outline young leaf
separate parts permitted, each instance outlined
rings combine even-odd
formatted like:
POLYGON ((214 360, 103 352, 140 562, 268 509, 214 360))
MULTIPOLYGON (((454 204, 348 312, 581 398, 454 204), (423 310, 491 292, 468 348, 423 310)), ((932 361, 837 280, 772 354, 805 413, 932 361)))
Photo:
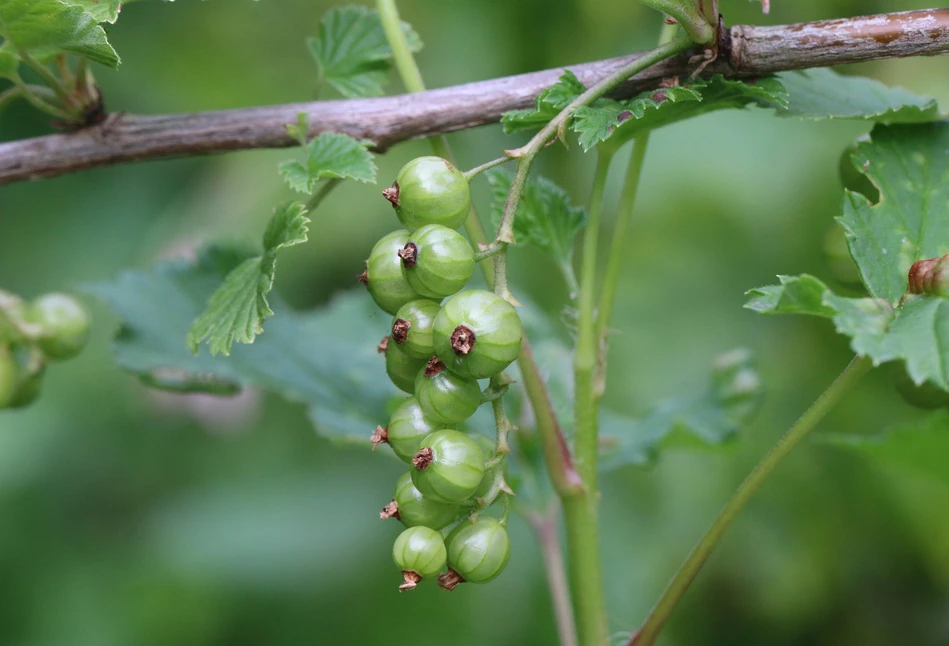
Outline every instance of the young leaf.
POLYGON ((736 349, 720 356, 713 366, 710 383, 705 392, 696 395, 675 397, 661 403, 643 419, 635 420, 604 411, 601 415, 601 432, 603 448, 600 470, 607 471, 626 465, 642 465, 650 463, 661 446, 678 445, 718 445, 733 437, 758 409, 763 393, 760 378, 754 367, 753 357, 747 349, 736 349))
POLYGON ((851 253, 860 270, 862 278, 870 294, 895 304, 907 289, 907 272, 915 260, 942 256, 949 251, 949 121, 925 124, 875 127, 871 134, 871 141, 860 143, 853 158, 854 167, 862 171, 880 191, 881 198, 877 204, 872 204, 860 194, 847 192, 844 199, 843 214, 839 220, 845 229, 851 253))
POLYGON ((949 413, 941 412, 932 415, 923 421, 912 425, 901 426, 884 434, 871 436, 861 435, 829 435, 820 438, 820 442, 863 454, 881 465, 892 466, 902 471, 917 473, 932 478, 949 486, 949 462, 946 458, 949 453, 949 413))
POLYGON ((305 208, 300 203, 289 203, 277 208, 269 223, 263 239, 264 249, 263 255, 248 258, 230 271, 224 281, 211 296, 206 309, 191 325, 187 335, 188 346, 195 355, 201 342, 208 340, 211 354, 229 354, 233 343, 253 343, 256 336, 263 332, 262 324, 265 319, 273 315, 267 300, 267 294, 272 290, 278 252, 283 248, 306 242, 309 220, 305 215, 305 208))
POLYGON ((778 277, 781 284, 762 287, 751 290, 745 293, 751 297, 744 307, 762 314, 804 314, 832 318, 836 311, 824 304, 823 299, 829 290, 825 284, 815 277, 806 274, 794 277, 782 275, 778 277))
POLYGON ((267 333, 250 345, 237 345, 228 357, 191 354, 182 341, 191 323, 225 275, 247 259, 247 253, 211 247, 201 252, 195 262, 174 261, 162 263, 148 271, 127 271, 114 280, 90 286, 89 291, 105 300, 120 318, 121 326, 113 347, 119 367, 144 379, 149 384, 178 391, 221 393, 240 387, 255 387, 273 392, 287 399, 306 404, 318 433, 334 439, 357 442, 368 448, 372 429, 387 422, 387 406, 398 392, 385 376, 384 359, 375 348, 388 322, 362 289, 336 296, 326 307, 303 313, 293 311, 273 295, 270 300, 278 315, 268 322, 267 333))
POLYGON ((941 117, 935 99, 915 95, 900 87, 889 87, 875 80, 863 77, 842 75, 828 69, 814 69, 779 73, 777 77, 787 90, 789 97, 787 109, 778 111, 779 116, 813 119, 850 119, 871 120, 889 124, 927 122, 937 120, 941 117))
POLYGON ((565 70, 556 84, 542 91, 535 100, 535 107, 531 109, 512 110, 504 114, 501 120, 504 132, 508 134, 524 130, 539 129, 551 120, 572 101, 585 91, 585 87, 570 70, 565 70))
MULTIPOLYGON (((344 96, 351 98, 378 96, 382 94, 391 66, 392 52, 387 42, 378 12, 361 6, 345 6, 331 9, 322 17, 317 36, 307 39, 307 45, 319 69, 320 80, 328 83, 344 96)), ((422 43, 418 34, 404 21, 402 26, 412 52, 421 51, 422 43)))
POLYGON ((58 0, 0 0, 0 36, 18 50, 30 51, 39 48, 52 48, 72 53, 113 68, 118 66, 120 59, 107 40, 105 32, 94 17, 77 6, 70 6, 58 0))
MULTIPOLYGON (((571 264, 575 237, 585 223, 584 208, 572 206, 566 192, 548 179, 539 176, 528 180, 518 206, 514 223, 514 231, 516 243, 531 245, 553 257, 562 267, 569 268, 571 264)), ((511 186, 512 175, 506 171, 495 169, 487 172, 493 198, 492 215, 495 225, 499 223, 505 202, 511 186)))
POLYGON ((61 0, 66 4, 80 7, 98 22, 115 23, 122 5, 122 0, 61 0))
MULTIPOLYGON (((359 141, 342 133, 323 133, 308 143, 305 147, 306 158, 303 162, 295 161, 285 161, 278 165, 279 172, 286 182, 293 190, 303 193, 311 193, 316 182, 325 178, 349 178, 364 182, 375 182, 377 169, 372 156, 368 149, 373 143, 367 140, 359 141)), ((290 134, 296 136, 302 124, 298 123, 290 134)), ((305 139, 306 128, 302 132, 305 139)))

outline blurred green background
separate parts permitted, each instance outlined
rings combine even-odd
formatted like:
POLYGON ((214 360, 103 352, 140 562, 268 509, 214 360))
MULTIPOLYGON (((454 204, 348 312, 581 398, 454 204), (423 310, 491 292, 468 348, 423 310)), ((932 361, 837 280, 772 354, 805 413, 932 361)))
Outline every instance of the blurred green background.
MULTIPOLYGON (((256 392, 223 400, 152 393, 111 364, 108 341, 117 323, 103 306, 91 302, 97 322, 93 344, 79 359, 50 370, 42 399, 28 411, 0 414, 0 646, 197 646, 333 644, 541 645, 557 642, 540 555, 524 520, 512 520, 513 560, 504 576, 489 586, 463 586, 449 596, 431 586, 400 596, 389 550, 398 527, 376 520, 401 467, 366 451, 336 448, 309 428, 302 408, 256 392)), ((773 281, 777 273, 811 272, 833 283, 834 271, 822 249, 842 198, 836 169, 841 150, 869 127, 847 122, 805 123, 750 111, 715 114, 659 132, 652 141, 622 290, 617 303, 607 405, 640 414, 658 399, 702 386, 712 356, 740 344, 756 350, 767 389, 766 406, 739 440, 718 450, 669 450, 653 468, 620 470, 603 481, 604 554, 612 630, 619 640, 643 618, 675 568, 750 467, 851 358, 847 345, 824 320, 762 318, 742 309, 744 290, 773 281)), ((949 492, 923 479, 878 469, 834 448, 808 442, 790 457, 739 518, 669 624, 663 645, 946 646, 949 638, 949 492)), ((146 268, 158 258, 185 254, 207 240, 257 240, 274 203, 289 197, 274 168, 286 150, 134 165, 0 188, 0 287, 29 296, 111 278, 126 267, 146 268)), ((137 2, 127 8, 109 36, 124 60, 119 72, 97 69, 109 109, 152 114, 314 99, 316 72, 303 43, 331 3, 323 0, 137 2)), ((629 0, 483 0, 476 2, 405 0, 399 7, 427 44, 418 59, 430 86, 435 87, 613 56, 653 45, 661 18, 629 0)), ((282 254, 276 290, 298 308, 318 306, 351 283, 375 239, 395 225, 376 188, 347 182, 315 213, 312 241, 282 254)), ((916 415, 892 390, 886 371, 876 371, 821 426, 821 432, 873 433, 916 415)), ((721 0, 728 22, 779 23, 919 8, 925 3, 907 1, 775 0, 769 17, 744 0, 721 0)), ((868 63, 849 69, 949 101, 945 58, 868 63)), ((567 299, 542 256, 516 249, 512 271, 517 289, 557 318, 567 299)), ((592 173, 591 160, 574 147, 546 152, 537 168, 585 202, 592 173)), ((477 165, 516 143, 494 126, 450 136, 464 168, 477 165)), ((46 133, 45 118, 18 104, 0 116, 0 140, 46 133)), ((381 184, 427 146, 411 142, 379 158, 381 184)), ((480 180, 475 195, 486 212, 487 184, 480 180)))

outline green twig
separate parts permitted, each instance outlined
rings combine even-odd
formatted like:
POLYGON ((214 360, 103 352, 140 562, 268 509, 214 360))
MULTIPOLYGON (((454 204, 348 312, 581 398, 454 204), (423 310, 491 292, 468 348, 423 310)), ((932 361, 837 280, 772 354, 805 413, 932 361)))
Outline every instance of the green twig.
POLYGON ((77 110, 68 91, 60 80, 45 66, 38 61, 28 52, 24 51, 19 52, 21 60, 43 80, 54 92, 62 105, 62 109, 66 111, 68 119, 75 119, 77 114, 77 110))
POLYGON ((512 160, 513 158, 506 156, 504 156, 488 162, 465 172, 464 175, 469 181, 481 173, 495 167, 499 166, 512 160))
POLYGON ((321 203, 343 180, 339 178, 333 178, 326 181, 321 187, 319 191, 312 196, 310 200, 306 203, 305 207, 308 212, 315 211, 321 203))
POLYGON ((790 451, 821 421, 840 399, 873 366, 869 358, 856 356, 838 377, 780 439, 767 455, 759 462, 738 488, 708 530, 683 563, 636 635, 629 641, 629 646, 652 646, 667 620, 730 525, 761 485, 790 451))
POLYGON ((42 98, 40 94, 33 89, 40 87, 26 84, 17 76, 12 79, 21 96, 36 108, 40 110, 65 121, 70 121, 74 119, 73 115, 68 113, 51 103, 42 98))

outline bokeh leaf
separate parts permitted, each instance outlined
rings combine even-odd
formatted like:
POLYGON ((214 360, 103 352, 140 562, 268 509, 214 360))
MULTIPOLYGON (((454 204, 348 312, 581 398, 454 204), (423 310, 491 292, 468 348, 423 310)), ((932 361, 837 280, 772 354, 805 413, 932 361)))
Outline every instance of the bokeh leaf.
POLYGON ((0 0, 0 36, 18 50, 28 51, 40 48, 52 48, 75 54, 113 68, 119 65, 119 57, 108 42, 105 32, 94 17, 77 6, 70 6, 58 0, 0 0))
MULTIPOLYGON (((319 69, 320 80, 328 83, 344 96, 355 98, 381 95, 391 67, 392 52, 387 42, 380 18, 376 11, 360 6, 344 6, 331 9, 322 17, 317 36, 308 39, 307 45, 319 69)), ((411 52, 421 51, 422 43, 417 33, 404 21, 402 24, 411 52)))
POLYGON ((270 298, 279 315, 268 323, 268 332, 251 345, 236 345, 229 356, 192 355, 183 341, 190 325, 226 274, 247 260, 247 254, 214 247, 204 250, 194 262, 175 261, 162 263, 148 271, 127 271, 114 280, 90 286, 87 290, 105 300, 118 315, 122 325, 113 345, 118 365, 127 371, 146 378, 151 386, 153 375, 177 375, 175 391, 191 380, 190 392, 205 391, 219 394, 221 384, 260 388, 307 405, 317 431, 330 438, 368 445, 372 430, 387 418, 387 405, 398 392, 385 376, 384 359, 375 349, 389 322, 364 291, 343 293, 335 298, 326 307, 303 313, 293 311, 274 296, 270 298))
MULTIPOLYGON (((348 178, 363 182, 375 183, 377 169, 372 155, 368 149, 373 143, 369 141, 359 141, 345 134, 328 132, 318 135, 304 147, 306 157, 304 161, 284 161, 277 168, 287 184, 295 191, 308 194, 312 192, 317 181, 326 178, 348 178)), ((292 127, 291 135, 300 137, 301 122, 292 127)), ((304 138, 307 129, 303 127, 302 134, 304 138)))
POLYGON ((305 207, 298 203, 288 203, 277 208, 269 223, 263 239, 264 251, 262 255, 246 259, 228 273, 223 283, 211 296, 206 309, 191 325, 187 335, 188 345, 193 353, 197 353, 199 345, 206 340, 209 344, 211 354, 229 354, 233 343, 252 343, 257 335, 263 332, 262 324, 265 319, 273 315, 266 297, 272 289, 276 267, 276 257, 281 249, 305 242, 307 238, 309 219, 305 215, 305 207))
POLYGON ((780 284, 762 287, 751 290, 746 293, 750 298, 744 307, 763 314, 805 314, 832 318, 836 311, 822 303, 824 296, 828 291, 827 286, 817 278, 806 274, 799 276, 778 276, 780 284))

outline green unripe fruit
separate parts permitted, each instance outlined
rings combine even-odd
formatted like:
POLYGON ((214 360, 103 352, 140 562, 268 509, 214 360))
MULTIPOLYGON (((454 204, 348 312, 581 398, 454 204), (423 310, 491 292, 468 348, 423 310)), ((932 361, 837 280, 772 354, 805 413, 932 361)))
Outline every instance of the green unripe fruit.
POLYGON ((394 184, 382 193, 391 202, 402 225, 411 231, 430 224, 437 224, 453 229, 460 227, 468 216, 471 204, 469 183, 462 172, 445 159, 433 156, 426 156, 411 160, 400 171, 394 184))
POLYGON ((400 308, 396 314, 392 329, 392 338, 406 354, 413 358, 427 360, 435 354, 433 342, 433 321, 441 308, 438 302, 426 299, 420 299, 408 303, 400 308))
POLYGON ((386 371, 392 383, 401 390, 410 394, 414 392, 417 375, 425 368, 426 364, 425 360, 415 359, 407 355, 397 344, 392 342, 391 337, 386 337, 380 345, 380 350, 385 353, 386 365, 386 371))
POLYGON ((411 473, 407 472, 397 480, 393 501, 380 512, 380 517, 384 519, 393 517, 397 518, 407 527, 422 526, 438 530, 448 525, 459 515, 461 508, 456 504, 442 503, 423 496, 414 485, 411 478, 411 473))
POLYGON ((455 374, 447 370, 441 362, 434 358, 418 373, 415 383, 415 394, 422 410, 429 419, 442 424, 458 424, 470 418, 482 403, 481 389, 476 381, 455 374))
POLYGON ((10 406, 16 396, 18 388, 19 372, 19 367, 15 357, 8 347, 0 346, 0 409, 10 406))
POLYGON ((403 273, 408 283, 413 289, 427 298, 440 299, 453 294, 464 288, 475 270, 474 253, 468 241, 458 232, 440 225, 427 225, 414 232, 399 254, 403 267, 403 273))
POLYGON ((420 448, 423 440, 437 430, 444 428, 444 424, 437 423, 425 416, 415 397, 410 397, 396 408, 389 420, 388 426, 384 429, 378 429, 373 438, 375 444, 387 442, 396 455, 407 463, 411 463, 413 458, 420 448))
POLYGON ((80 303, 70 295, 58 293, 50 293, 42 296, 31 303, 27 310, 27 319, 32 323, 39 325, 42 331, 38 340, 39 347, 48 358, 56 360, 70 359, 80 353, 87 343, 90 326, 90 317, 80 303))
POLYGON ((415 467, 410 473, 414 486, 426 497, 443 503, 460 503, 472 497, 477 490, 483 478, 485 470, 484 455, 479 445, 467 435, 455 430, 441 430, 435 432, 423 441, 423 446, 412 460, 415 467))
POLYGON ((451 590, 461 582, 486 583, 496 578, 505 569, 510 557, 510 541, 505 528, 500 522, 492 518, 481 518, 476 523, 466 520, 453 530, 445 541, 448 553, 449 572, 438 579, 443 588, 451 590))
POLYGON ((905 364, 901 362, 893 368, 893 375, 894 387, 907 403, 920 409, 931 410, 949 407, 949 393, 934 383, 926 381, 919 385, 915 384, 905 368, 905 364))
POLYGON ((9 408, 22 408, 28 406, 38 399, 41 392, 45 368, 29 375, 22 375, 17 387, 15 395, 9 404, 9 408))
POLYGON ((393 558, 397 566, 403 571, 404 583, 399 586, 400 591, 414 589, 420 580, 436 576, 445 565, 447 556, 445 544, 440 534, 436 531, 426 527, 413 527, 405 530, 397 538, 393 547, 393 558))
POLYGON ((408 241, 409 232, 405 230, 398 230, 384 236, 374 246, 366 262, 366 270, 359 278, 367 287, 370 294, 378 307, 387 313, 394 315, 404 304, 422 297, 407 282, 402 272, 402 264, 398 253, 408 241))
POLYGON ((523 332, 521 321, 513 306, 502 297, 484 290, 468 290, 452 297, 446 301, 434 322, 434 342, 436 355, 452 372, 469 378, 478 379, 494 376, 509 366, 517 357, 520 351, 523 332))
MULTIPOLYGON (((506 462, 501 462, 486 470, 481 482, 476 491, 473 497, 480 498, 485 497, 489 492, 499 472, 503 469, 506 462)), ((495 441, 480 433, 475 433, 473 437, 482 450, 486 462, 495 456, 496 445, 495 441)))

